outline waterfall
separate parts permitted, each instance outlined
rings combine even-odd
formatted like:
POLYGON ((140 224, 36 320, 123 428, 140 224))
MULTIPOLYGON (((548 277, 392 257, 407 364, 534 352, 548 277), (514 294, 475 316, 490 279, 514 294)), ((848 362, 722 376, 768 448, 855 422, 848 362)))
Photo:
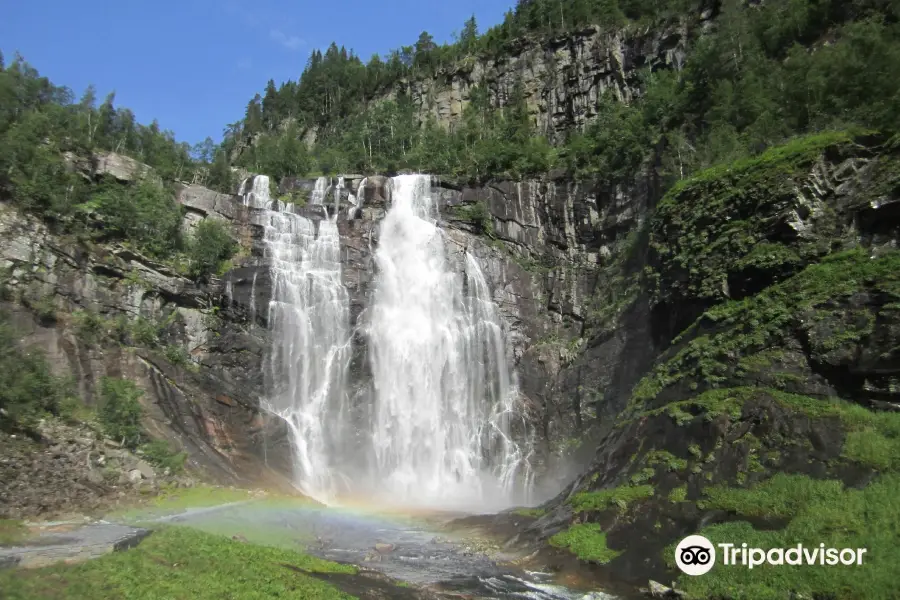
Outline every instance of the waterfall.
POLYGON ((343 176, 339 176, 337 185, 334 192, 334 212, 336 216, 340 209, 340 204, 341 196, 345 186, 345 179, 343 176))
MULTIPOLYGON (((523 493, 531 487, 530 444, 513 375, 510 371, 502 320, 478 261, 468 253, 448 257, 428 176, 408 175, 390 179, 392 204, 382 224, 375 256, 377 271, 372 299, 365 320, 372 379, 370 395, 358 406, 350 407, 348 377, 351 351, 348 292, 342 283, 337 211, 320 221, 305 217, 294 205, 271 200, 268 177, 257 176, 242 182, 241 194, 265 228, 265 257, 269 263, 272 289, 267 315, 273 343, 265 367, 268 394, 262 406, 285 422, 292 446, 295 482, 304 493, 326 503, 352 492, 393 504, 462 508, 498 508, 529 501, 523 493)), ((338 206, 344 185, 343 177, 332 187, 329 178, 318 178, 309 203, 324 206, 332 192, 338 206)))
POLYGON ((329 178, 325 177, 318 177, 315 184, 310 200, 310 204, 315 205, 319 205, 323 204, 329 184, 329 178))
MULTIPOLYGON (((294 212, 294 205, 277 202, 273 210, 269 190, 269 177, 256 175, 248 192, 246 181, 241 188, 246 206, 263 210, 266 258, 270 263, 272 290, 268 316, 273 342, 267 369, 267 395, 264 408, 283 419, 289 430, 294 459, 295 481, 303 492, 321 501, 330 501, 341 488, 341 471, 336 461, 342 455, 341 448, 347 441, 347 418, 346 375, 350 357, 348 295, 341 281, 339 238, 335 218, 315 222, 294 212)), ((316 185, 313 195, 314 204, 318 192, 324 197, 325 182, 323 177, 316 185)))
POLYGON ((528 450, 513 440, 511 431, 517 410, 517 394, 510 374, 501 322, 483 275, 474 258, 466 254, 463 274, 452 268, 446 256, 444 237, 436 225, 438 208, 432 203, 429 176, 405 175, 393 179, 392 204, 382 224, 375 258, 378 269, 368 332, 375 398, 372 428, 374 485, 387 501, 411 504, 454 507, 506 506, 524 498, 514 496, 516 485, 529 486, 528 450))

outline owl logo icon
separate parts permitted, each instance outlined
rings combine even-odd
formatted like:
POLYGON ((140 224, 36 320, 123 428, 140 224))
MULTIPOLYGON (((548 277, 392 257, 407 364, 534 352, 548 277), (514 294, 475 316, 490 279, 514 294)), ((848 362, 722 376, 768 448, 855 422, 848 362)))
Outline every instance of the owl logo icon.
POLYGON ((704 574, 710 571, 714 565, 716 559, 714 546, 707 538, 697 535, 690 535, 680 541, 675 550, 675 558, 678 568, 687 575, 695 576, 704 574))

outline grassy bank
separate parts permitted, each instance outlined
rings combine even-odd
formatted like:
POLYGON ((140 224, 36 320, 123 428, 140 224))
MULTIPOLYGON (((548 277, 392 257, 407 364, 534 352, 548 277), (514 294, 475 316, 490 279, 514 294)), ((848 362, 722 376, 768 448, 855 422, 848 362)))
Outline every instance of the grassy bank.
POLYGON ((10 570, 0 572, 0 587, 6 600, 107 600, 258 600, 274 598, 305 600, 348 600, 353 597, 314 577, 313 573, 356 573, 355 569, 292 551, 243 543, 220 536, 181 527, 166 527, 158 530, 137 547, 74 566, 56 566, 26 571, 10 570))

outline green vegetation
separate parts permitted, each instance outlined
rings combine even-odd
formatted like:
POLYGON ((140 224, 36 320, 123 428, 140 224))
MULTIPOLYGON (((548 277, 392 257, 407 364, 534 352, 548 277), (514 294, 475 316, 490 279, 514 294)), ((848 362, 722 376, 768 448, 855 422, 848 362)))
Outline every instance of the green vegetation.
POLYGON ((549 541, 551 545, 561 548, 566 548, 580 559, 605 564, 617 557, 621 552, 615 551, 608 548, 606 540, 606 534, 598 524, 590 523, 572 525, 566 530, 551 537, 549 541))
POLYGON ((233 239, 225 224, 220 221, 211 219, 204 219, 198 224, 190 241, 188 252, 191 264, 191 274, 196 277, 205 277, 218 273, 223 262, 232 257, 237 249, 237 245, 233 239))
MULTIPOLYGON (((847 460, 881 471, 900 470, 900 414, 887 412, 876 412, 854 403, 839 399, 819 399, 785 392, 769 388, 752 387, 713 389, 689 400, 674 402, 660 408, 642 412, 641 416, 667 414, 679 424, 684 424, 696 418, 712 419, 726 413, 733 421, 740 417, 744 404, 760 398, 769 398, 785 408, 798 412, 814 419, 833 417, 840 419, 846 434, 842 455, 847 460)), ((654 451, 648 454, 648 465, 666 465, 669 470, 680 470, 686 467, 686 463, 668 454, 654 451)), ((699 446, 692 444, 689 450, 696 460, 702 458, 702 452, 699 446)))
MULTIPOLYGON (((658 265, 650 277, 653 302, 682 299, 720 301, 728 299, 728 275, 753 268, 757 279, 783 280, 830 249, 811 241, 789 246, 767 242, 766 237, 771 235, 771 221, 757 216, 776 214, 782 205, 794 197, 798 176, 805 176, 826 151, 836 153, 849 150, 854 143, 847 133, 838 132, 806 136, 769 150, 761 155, 705 170, 691 178, 678 182, 664 197, 650 221, 650 246, 654 252, 658 265)), ((820 216, 816 223, 826 237, 829 232, 824 230, 826 221, 820 216)))
MULTIPOLYGON (((707 527, 700 532, 714 543, 743 543, 764 549, 796 547, 799 542, 808 548, 817 548, 821 542, 828 548, 867 548, 863 564, 858 566, 829 568, 784 565, 776 568, 715 568, 703 577, 682 577, 678 584, 693 597, 711 597, 726 596, 738 599, 781 599, 787 589, 807 597, 830 593, 839 598, 888 598, 893 596, 896 588, 893 576, 895 566, 900 560, 900 550, 895 542, 900 525, 900 477, 886 474, 863 489, 844 488, 840 481, 811 479, 801 475, 778 474, 750 489, 708 488, 704 506, 730 511, 740 516, 790 520, 782 529, 757 529, 748 523, 740 521, 707 527)), ((673 563, 673 548, 668 548, 666 558, 673 563)))
MULTIPOLYGON (((189 244, 181 235, 182 209, 167 182, 197 180, 222 191, 234 192, 233 175, 223 152, 210 141, 194 149, 176 142, 171 132, 161 131, 156 121, 148 126, 136 124, 132 111, 114 108, 114 95, 110 94, 98 108, 95 89, 90 86, 77 104, 70 89, 55 86, 18 56, 7 66, 0 65, 0 194, 1 200, 10 200, 23 209, 41 217, 60 230, 103 240, 120 241, 153 258, 174 262, 189 244), (152 173, 133 173, 133 182, 125 184, 108 178, 99 181, 90 170, 91 154, 111 151, 129 156, 152 168, 152 173)), ((217 252, 224 253, 225 246, 220 243, 211 247, 217 252)))
POLYGON ((809 331, 812 356, 823 356, 835 350, 835 344, 846 346, 864 338, 871 330, 873 320, 856 318, 860 311, 846 301, 855 292, 866 290, 882 294, 893 301, 900 300, 900 252, 891 251, 872 259, 863 249, 833 254, 784 282, 770 287, 758 294, 744 300, 727 302, 709 310, 680 337, 691 341, 681 343, 677 353, 647 376, 635 387, 632 399, 636 402, 650 402, 666 387, 686 379, 712 388, 727 382, 733 377, 736 364, 734 357, 751 356, 762 350, 779 346, 794 328, 802 328, 809 331), (821 323, 829 325, 819 335, 816 325, 821 323), (837 313, 833 307, 843 302, 846 307, 837 313))
POLYGON ((11 546, 16 544, 27 537, 28 533, 28 529, 21 521, 9 519, 0 519, 0 546, 11 546))
POLYGON ((132 381, 120 378, 104 377, 100 383, 100 406, 98 415, 105 434, 129 448, 134 449, 140 444, 144 437, 141 421, 143 410, 140 404, 139 399, 143 393, 132 381))
POLYGON ((161 440, 154 440, 142 445, 140 449, 147 461, 163 469, 169 469, 170 473, 176 474, 184 471, 184 465, 187 458, 187 453, 183 452, 173 452, 168 442, 161 440))
POLYGON ((173 451, 167 442, 161 440, 149 441, 141 423, 144 412, 139 400, 143 393, 132 381, 120 378, 102 377, 100 384, 100 404, 98 412, 98 419, 104 433, 112 439, 119 442, 128 449, 141 451, 149 462, 163 469, 167 468, 173 473, 182 472, 187 457, 186 453, 173 451))
POLYGON ((181 249, 183 243, 181 234, 182 208, 175 200, 173 194, 158 183, 145 178, 137 184, 124 186, 118 183, 102 184, 95 189, 89 191, 90 199, 76 206, 78 211, 99 214, 104 224, 104 234, 127 240, 132 245, 155 258, 168 258, 181 249))
POLYGON ((673 503, 678 503, 686 501, 687 497, 687 485, 682 485, 671 490, 668 497, 669 501, 673 503))
POLYGON ((647 454, 647 464, 651 466, 660 466, 664 467, 666 471, 674 472, 681 471, 687 468, 688 464, 686 460, 678 458, 669 452, 662 450, 654 450, 647 454))
POLYGON ((43 353, 34 348, 23 347, 4 313, 0 313, 0 410, 0 428, 33 428, 40 418, 48 414, 58 415, 62 404, 74 396, 74 387, 70 379, 54 375, 43 353))
POLYGON ((184 347, 180 345, 173 344, 165 347, 164 354, 167 360, 172 364, 178 366, 183 366, 191 364, 190 355, 184 347))
POLYGON ((247 490, 222 487, 202 486, 196 486, 189 488, 173 488, 164 490, 144 505, 114 513, 114 517, 120 519, 126 519, 133 522, 139 522, 162 516, 179 513, 190 508, 200 508, 250 500, 254 496, 247 490))
POLYGON ((567 501, 572 505, 574 512, 600 511, 613 507, 617 507, 619 511, 625 511, 630 504, 650 498, 654 492, 654 488, 650 485, 628 485, 611 489, 592 492, 579 492, 567 501))
POLYGON ((485 202, 479 201, 474 204, 470 204, 453 207, 452 212, 457 218, 467 221, 474 225, 478 232, 490 237, 494 236, 492 216, 485 202))
MULTIPOLYGON (((520 177, 562 166, 577 174, 614 182, 630 177, 651 152, 656 152, 663 175, 674 182, 706 167, 753 155, 794 135, 854 125, 893 132, 898 124, 900 83, 888 75, 900 66, 900 32, 896 5, 875 0, 777 0, 749 6, 739 0, 722 1, 715 28, 690 42, 685 66, 679 71, 642 72, 642 94, 628 105, 608 94, 597 101, 596 116, 583 131, 553 132, 537 131, 527 114, 520 89, 502 94, 487 81, 477 81, 459 122, 448 131, 426 118, 422 125, 403 81, 433 79, 436 85, 455 74, 471 72, 476 62, 523 51, 552 36, 584 29, 588 25, 624 30, 626 37, 651 27, 658 30, 701 13, 700 3, 686 0, 666 3, 639 0, 564 0, 520 0, 501 23, 480 35, 474 18, 466 22, 455 43, 439 45, 424 31, 416 43, 364 62, 345 48, 332 44, 325 52, 313 51, 301 77, 277 88, 272 80, 248 105, 244 119, 229 126, 223 146, 229 152, 251 137, 260 141, 239 157, 242 164, 278 176, 304 173, 304 169, 332 173, 340 171, 381 172, 407 168, 479 179, 507 174, 520 177), (317 136, 309 157, 297 140, 312 130, 317 136)), ((549 65, 546 86, 558 85, 556 69, 549 65)))
POLYGON ((339 600, 352 598, 327 583, 313 577, 310 573, 355 573, 355 569, 288 550, 249 544, 186 528, 166 527, 155 532, 134 549, 115 553, 76 566, 57 566, 20 572, 9 570, 0 573, 0 586, 9 600, 76 599, 168 600, 174 598, 189 598, 199 600, 220 600, 224 598, 255 600, 278 598, 305 600, 339 600))

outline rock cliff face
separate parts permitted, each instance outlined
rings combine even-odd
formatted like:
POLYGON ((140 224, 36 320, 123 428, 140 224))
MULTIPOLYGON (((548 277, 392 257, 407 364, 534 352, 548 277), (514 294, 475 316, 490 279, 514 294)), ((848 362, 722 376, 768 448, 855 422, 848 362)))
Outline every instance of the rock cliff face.
MULTIPOLYGON (((10 310, 26 344, 42 347, 57 370, 74 376, 82 398, 93 405, 102 376, 118 376, 135 380, 145 391, 143 398, 151 434, 168 439, 189 452, 189 463, 217 481, 284 485, 282 478, 260 464, 267 462, 282 472, 290 472, 284 453, 267 455, 266 444, 278 446, 277 430, 267 439, 271 421, 258 410, 258 399, 262 386, 259 364, 267 344, 264 330, 254 325, 241 305, 230 302, 223 280, 198 283, 121 245, 96 244, 52 233, 46 225, 3 204, 0 222, 0 265, 6 272, 4 309, 10 310)), ((189 186, 179 192, 187 208, 186 228, 201 215, 233 222, 237 237, 254 237, 240 201, 189 186)))
POLYGON ((614 30, 591 27, 559 37, 538 41, 522 38, 519 46, 500 57, 492 59, 470 57, 432 78, 405 80, 396 84, 390 95, 401 93, 411 97, 421 121, 430 117, 446 128, 459 121, 475 87, 482 86, 488 90, 493 107, 504 107, 515 87, 520 85, 537 130, 553 141, 561 141, 566 132, 582 129, 596 113, 599 98, 608 91, 622 101, 628 101, 641 92, 639 74, 641 69, 682 68, 688 41, 709 24, 713 14, 713 9, 702 9, 696 14, 684 15, 679 21, 664 26, 640 29, 614 30))
MULTIPOLYGON (((827 135, 804 139, 732 168, 709 171, 674 187, 598 269, 594 297, 600 308, 588 321, 585 346, 562 375, 570 390, 595 384, 600 389, 594 463, 570 483, 518 537, 543 542, 556 533, 555 543, 594 563, 609 563, 608 573, 639 583, 650 577, 669 582, 674 575, 662 549, 689 534, 700 533, 716 540, 717 528, 742 520, 742 535, 778 535, 808 504, 800 501, 789 515, 763 504, 798 493, 790 487, 814 479, 862 491, 879 475, 895 472, 893 418, 888 412, 900 410, 897 299, 898 226, 895 146, 878 139, 827 135), (773 495, 764 502, 747 490, 756 486, 773 495)), ((563 564, 568 553, 561 552, 550 558, 563 564)), ((829 536, 827 523, 816 535, 829 536)))
MULTIPOLYGON (((82 397, 93 404, 99 380, 106 375, 127 377, 142 384, 151 433, 171 440, 189 452, 193 464, 221 482, 254 481, 261 472, 267 477, 291 473, 288 445, 278 422, 261 412, 258 401, 265 392, 264 363, 269 347, 267 309, 272 292, 263 239, 264 211, 245 207, 240 196, 216 193, 200 186, 178 184, 175 192, 184 209, 184 229, 188 231, 204 218, 228 223, 242 248, 230 271, 207 282, 197 282, 122 245, 90 243, 52 233, 45 224, 3 205, 1 266, 9 271, 10 307, 28 342, 42 346, 60 371, 75 374, 82 397), (153 328, 152 340, 139 341, 131 330, 139 322, 153 328), (95 323, 100 335, 86 333, 85 320, 95 323), (260 462, 274 470, 259 469, 260 462)), ((538 435, 539 470, 555 465, 545 495, 558 489, 571 473, 565 470, 576 440, 592 425, 597 390, 587 391, 568 373, 583 343, 598 260, 612 252, 622 234, 633 228, 653 203, 656 191, 651 178, 641 178, 639 186, 607 188, 563 180, 498 182, 482 188, 435 180, 434 193, 438 199, 452 259, 461 265, 466 250, 478 258, 507 326, 511 356, 538 435)), ((355 333, 351 379, 360 390, 368 384, 369 359, 361 314, 370 303, 380 222, 389 207, 390 179, 347 174, 338 204, 344 281, 350 293, 351 324, 355 333), (363 198, 359 209, 349 202, 349 195, 363 198)), ((124 185, 144 169, 110 155, 90 164, 115 165, 124 185)), ((302 209, 309 218, 320 219, 335 208, 331 201, 302 209)), ((281 191, 312 190, 315 180, 286 180, 281 191)), ((603 377, 612 378, 619 363, 612 359, 603 377)), ((84 169, 96 175, 96 165, 84 169)))

